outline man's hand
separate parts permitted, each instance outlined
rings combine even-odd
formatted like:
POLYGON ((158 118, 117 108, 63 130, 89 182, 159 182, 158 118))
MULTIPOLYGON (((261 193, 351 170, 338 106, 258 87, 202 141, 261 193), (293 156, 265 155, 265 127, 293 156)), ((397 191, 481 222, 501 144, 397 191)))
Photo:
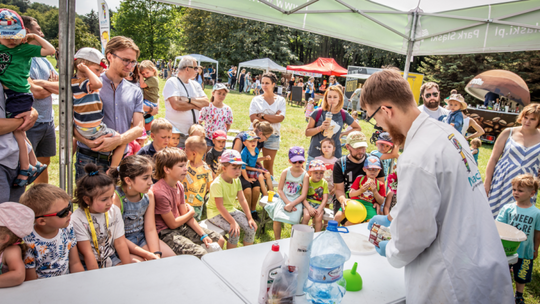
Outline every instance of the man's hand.
POLYGON ((386 257, 386 246, 389 241, 381 241, 380 243, 379 241, 379 246, 375 246, 376 251, 381 255, 381 256, 386 257))
POLYGON ((112 134, 107 134, 112 136, 102 136, 94 141, 96 145, 96 147, 91 149, 94 151, 99 152, 108 152, 112 151, 117 147, 119 146, 121 141, 121 137, 119 134, 115 134, 113 137, 112 134))
POLYGON ((374 223, 387 227, 389 227, 391 223, 391 222, 388 216, 386 215, 377 215, 372 218, 371 219, 368 224, 368 230, 372 230, 371 229, 374 223))
POLYGON ((53 82, 58 82, 59 80, 59 75, 55 73, 51 70, 50 73, 48 81, 53 82))
POLYGON ((24 119, 22 124, 17 130, 23 131, 27 131, 32 128, 37 120, 39 115, 37 111, 33 107, 31 110, 23 113, 21 113, 14 117, 15 118, 20 118, 24 119))

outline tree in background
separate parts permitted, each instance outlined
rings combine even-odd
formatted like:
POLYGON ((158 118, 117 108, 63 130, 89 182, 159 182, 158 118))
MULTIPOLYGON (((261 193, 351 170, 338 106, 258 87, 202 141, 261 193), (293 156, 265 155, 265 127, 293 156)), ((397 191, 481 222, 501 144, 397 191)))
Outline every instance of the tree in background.
MULTIPOLYGON (((101 36, 100 35, 100 29, 98 13, 96 12, 92 9, 90 13, 83 15, 79 16, 83 22, 87 25, 89 32, 97 37, 101 36)), ((108 15, 111 16, 113 15, 108 15)))
POLYGON ((119 10, 112 17, 112 23, 114 26, 113 36, 120 35, 126 36, 132 38, 138 46, 141 52, 140 59, 157 59, 166 56, 169 51, 170 45, 178 41, 182 33, 181 18, 182 7, 166 4, 149 0, 127 0, 121 2, 119 10))

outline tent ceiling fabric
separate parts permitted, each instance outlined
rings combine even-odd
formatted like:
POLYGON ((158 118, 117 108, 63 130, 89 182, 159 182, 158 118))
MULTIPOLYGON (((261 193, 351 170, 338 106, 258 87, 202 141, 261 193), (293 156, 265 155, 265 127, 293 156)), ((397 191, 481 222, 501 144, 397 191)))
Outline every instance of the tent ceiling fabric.
POLYGON ((238 68, 243 67, 255 69, 265 70, 272 71, 285 72, 286 68, 282 66, 279 65, 270 59, 268 58, 264 58, 260 59, 257 59, 239 63, 238 68))
POLYGON ((206 0, 160 0, 164 2, 249 19, 281 25, 358 43, 402 54, 408 54, 408 48, 412 47, 411 55, 437 55, 534 50, 540 49, 540 0, 515 1, 501 0, 458 0, 448 1, 434 0, 248 0, 228 0, 224 1, 206 0), (417 15, 416 30, 411 34, 411 29, 417 15))
POLYGON ((347 74, 347 70, 339 65, 334 59, 330 58, 319 58, 311 63, 306 65, 294 66, 291 65, 287 66, 287 70, 294 71, 300 71, 320 74, 327 75, 341 76, 347 74))
POLYGON ((218 61, 216 60, 203 55, 197 54, 188 54, 190 55, 179 56, 174 59, 176 60, 180 60, 185 56, 189 56, 193 57, 199 62, 203 62, 218 63, 218 61))

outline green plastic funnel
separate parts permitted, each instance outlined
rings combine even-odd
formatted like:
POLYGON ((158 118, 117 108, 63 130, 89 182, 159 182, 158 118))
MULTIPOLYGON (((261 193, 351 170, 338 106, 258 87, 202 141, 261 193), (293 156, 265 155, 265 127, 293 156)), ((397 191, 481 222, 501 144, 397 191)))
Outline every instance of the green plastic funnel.
POLYGON ((358 263, 356 262, 355 262, 352 269, 343 271, 343 276, 346 281, 346 291, 359 291, 361 290, 363 286, 363 282, 361 276, 356 272, 358 263))

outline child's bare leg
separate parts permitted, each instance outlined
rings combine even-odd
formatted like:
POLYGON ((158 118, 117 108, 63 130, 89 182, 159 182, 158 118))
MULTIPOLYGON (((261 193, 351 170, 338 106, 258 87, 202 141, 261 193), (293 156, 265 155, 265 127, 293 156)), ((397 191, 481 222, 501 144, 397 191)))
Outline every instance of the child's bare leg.
POLYGON ((281 236, 281 222, 275 221, 273 223, 273 228, 275 239, 275 240, 279 240, 281 236))
POLYGON ((176 256, 176 255, 172 249, 165 243, 163 241, 159 240, 160 250, 163 253, 162 258, 169 257, 171 257, 176 256))
POLYGON ((303 211, 303 213, 302 224, 306 225, 308 224, 310 219, 311 219, 311 217, 309 213, 308 208, 304 208, 303 211))
POLYGON ((260 191, 262 192, 263 196, 268 196, 267 188, 265 186, 264 176, 262 173, 258 175, 257 179, 260 185, 260 191))
POLYGON ((521 293, 525 292, 524 291, 525 284, 517 283, 516 284, 516 291, 521 293))
MULTIPOLYGON (((30 164, 34 166, 37 164, 37 159, 35 155, 34 151, 33 149, 28 152, 29 161, 29 165, 30 164)), ((28 144, 31 145, 31 144, 27 137, 26 136, 25 132, 25 139, 28 144)))
POLYGON ((338 211, 335 215, 334 220, 338 222, 338 224, 341 223, 342 220, 345 219, 345 216, 343 211, 338 211))
POLYGON ((253 210, 251 195, 252 197, 252 190, 251 188, 247 188, 243 190, 243 191, 245 198, 248 203, 250 207, 250 210, 253 211, 254 209, 253 210))
POLYGON ((229 242, 227 242, 227 249, 232 249, 237 248, 238 245, 236 244, 232 244, 229 242))
POLYGON ((265 177, 268 188, 268 190, 273 191, 274 191, 273 183, 272 180, 271 176, 269 172, 267 172, 264 174, 264 178, 265 177))
MULTIPOLYGON (((17 131, 13 131, 13 133, 19 147, 19 155, 20 169, 23 170, 28 170, 30 165, 29 160, 29 154, 26 143, 26 136, 24 131, 19 131, 15 130, 17 131)), ((29 176, 19 174, 17 178, 23 180, 27 180, 29 176)))
POLYGON ((111 159, 111 164, 108 171, 112 170, 116 170, 116 169, 119 165, 122 159, 124 150, 125 150, 126 145, 120 145, 114 150, 111 159))
POLYGON ((323 214, 318 214, 314 217, 315 227, 315 232, 320 232, 322 230, 322 226, 323 214))
POLYGON ((251 211, 256 211, 257 205, 259 200, 260 192, 260 187, 255 187, 250 190, 252 190, 251 195, 251 211))

